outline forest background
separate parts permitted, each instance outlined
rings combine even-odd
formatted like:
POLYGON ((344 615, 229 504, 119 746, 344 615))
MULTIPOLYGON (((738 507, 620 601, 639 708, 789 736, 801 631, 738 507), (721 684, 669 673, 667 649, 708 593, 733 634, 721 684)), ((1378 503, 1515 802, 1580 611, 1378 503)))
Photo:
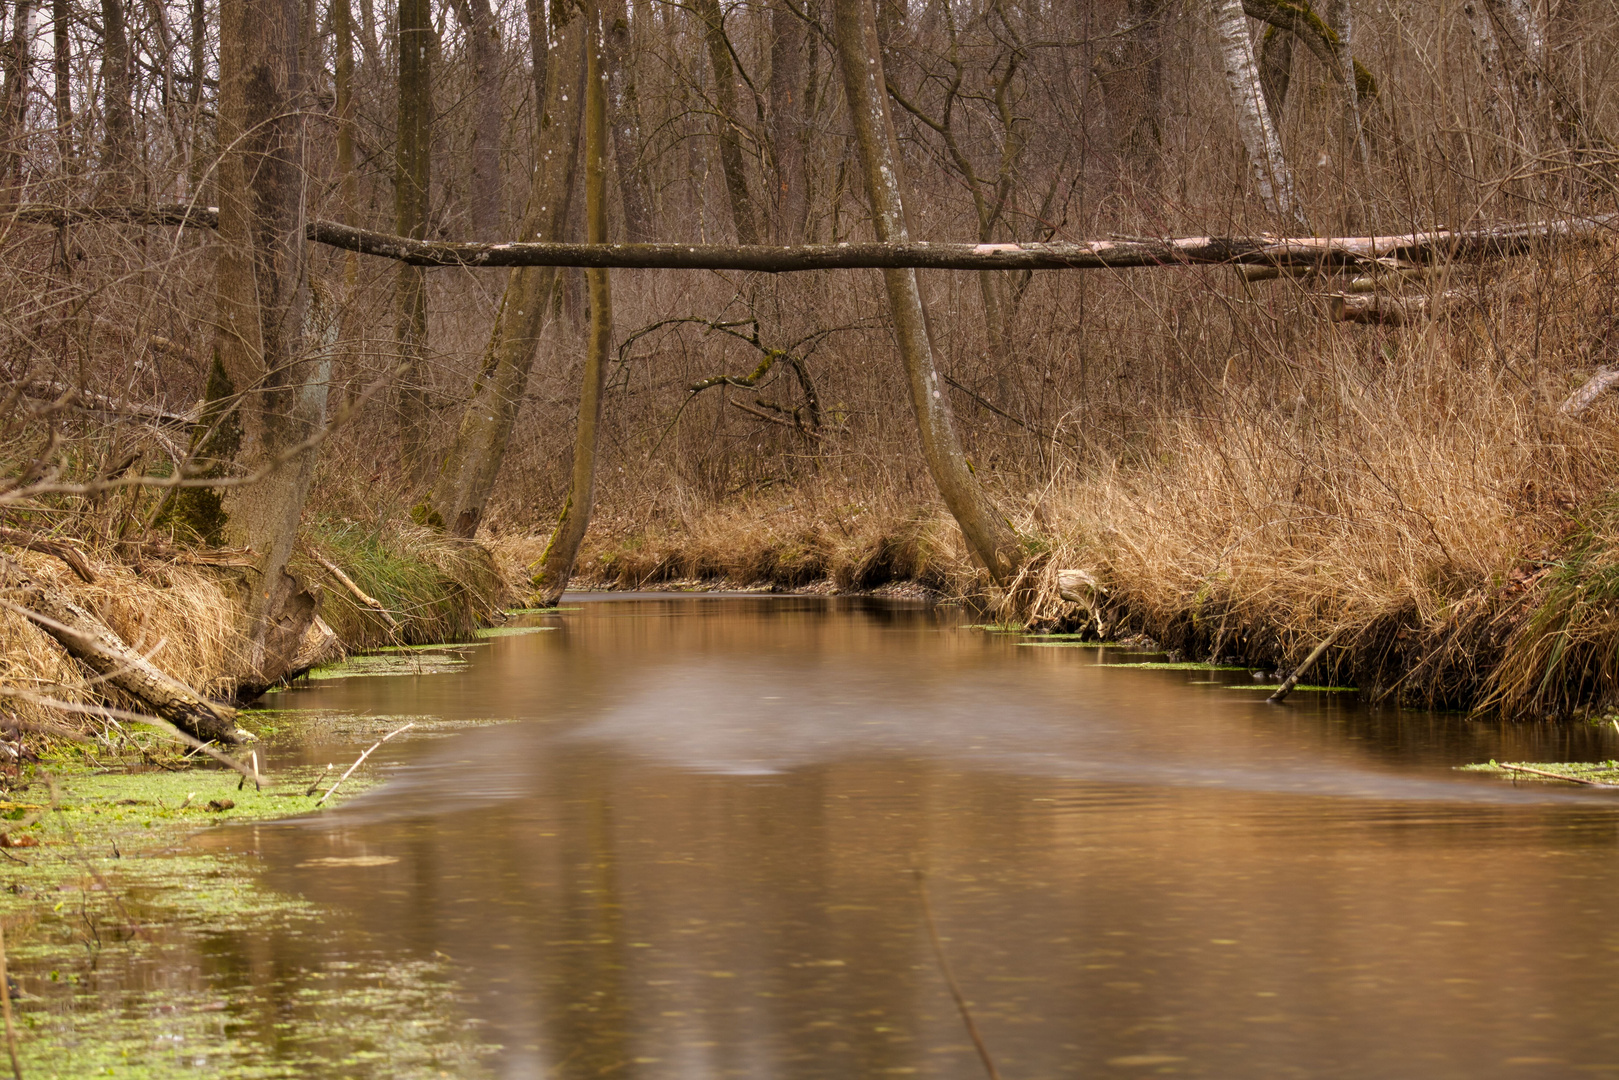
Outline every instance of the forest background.
MULTIPOLYGON (((908 581, 984 604, 998 617, 1108 636, 1143 635, 1186 655, 1279 666, 1334 638, 1323 665, 1376 699, 1572 716, 1619 695, 1614 412, 1598 392, 1614 379, 1614 182, 1619 10, 1597 0, 1468 0, 1458 3, 1238 0, 876 0, 497 2, 55 0, 6 9, 0 212, 0 541, 10 545, 0 673, 10 723, 43 725, 67 703, 154 704, 121 676, 137 662, 214 698, 251 694, 333 651, 466 634, 514 594, 550 600, 569 579, 631 587, 682 579, 852 590, 908 581), (1302 268, 1176 262, 1140 269, 908 271, 919 321, 894 318, 907 287, 892 271, 746 272, 417 266, 304 239, 309 220, 419 240, 828 245, 892 239, 1005 244, 1195 236, 1371 236, 1445 229, 1493 235, 1559 222, 1486 258, 1444 258, 1444 248, 1302 268), (918 443, 917 335, 949 440, 918 443), (116 638, 87 662, 60 630, 77 612, 116 638), (853 74, 856 44, 882 85, 868 94, 853 74)), ((206 735, 212 706, 180 701, 172 717, 206 735)))

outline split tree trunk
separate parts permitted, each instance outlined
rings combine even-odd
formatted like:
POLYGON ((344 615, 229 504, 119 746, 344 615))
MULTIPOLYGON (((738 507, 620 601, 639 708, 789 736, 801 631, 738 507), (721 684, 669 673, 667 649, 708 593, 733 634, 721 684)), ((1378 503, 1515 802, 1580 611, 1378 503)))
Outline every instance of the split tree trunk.
MULTIPOLYGON (((557 274, 556 267, 524 267, 511 271, 471 397, 461 418, 456 439, 439 472, 430 504, 452 534, 470 539, 475 534, 496 481, 524 393, 540 334, 551 312, 557 274)), ((550 239, 562 236, 572 203, 583 101, 585 30, 578 16, 557 31, 559 40, 549 50, 550 79, 541 71, 537 77, 546 82, 536 138, 538 164, 523 225, 524 238, 550 239)))
MULTIPOLYGON (((925 460, 945 502, 959 524, 968 545, 997 583, 1008 583, 1022 557, 1019 538, 985 495, 966 460, 933 358, 926 317, 914 268, 884 270, 895 334, 906 372, 925 460)), ((896 141, 887 104, 886 82, 870 0, 833 0, 834 33, 877 240, 908 242, 896 141)))
MULTIPOLYGON (((431 50, 433 32, 429 0, 398 0, 398 133, 396 155, 396 227, 399 234, 417 239, 425 238, 429 208, 433 103, 431 93, 431 50)), ((430 468, 427 431, 429 406, 425 355, 427 344, 426 279, 420 267, 400 266, 396 286, 396 341, 398 352, 398 432, 402 471, 411 484, 422 482, 430 468)))
POLYGON ((204 699, 195 690, 172 678, 127 645, 99 619, 58 590, 35 579, 10 560, 0 559, 0 580, 6 580, 12 597, 38 627, 108 684, 130 695, 146 708, 198 740, 233 744, 252 738, 236 727, 236 709, 204 699))
POLYGON ((639 104, 632 55, 632 27, 624 0, 613 0, 609 8, 610 22, 606 29, 607 40, 606 69, 610 125, 613 135, 614 162, 617 172, 627 240, 632 243, 647 242, 655 238, 658 231, 650 187, 641 157, 642 145, 639 104))
POLYGON ((224 541, 251 550, 255 565, 245 575, 241 618, 249 650, 240 679, 249 690, 268 686, 284 674, 314 613, 314 600, 286 570, 317 458, 310 441, 324 426, 331 359, 329 349, 306 350, 303 337, 308 311, 304 130, 304 79, 300 64, 300 0, 221 0, 219 140, 224 149, 219 164, 218 355, 224 374, 241 397, 238 470, 261 477, 256 482, 226 490, 224 541))
POLYGON ((745 158, 737 120, 738 114, 735 83, 735 72, 719 0, 694 0, 694 9, 705 25, 705 34, 711 69, 714 77, 714 99, 718 114, 718 138, 722 169, 738 242, 745 245, 758 244, 760 235, 756 211, 746 180, 745 158))
POLYGON ((1276 124, 1266 103, 1242 0, 1213 0, 1214 27, 1219 42, 1221 65, 1233 104, 1238 127, 1249 161, 1259 196, 1268 213, 1288 227, 1297 227, 1309 232, 1308 225, 1301 211, 1276 124))
MULTIPOLYGON (((590 304, 590 325, 583 375, 570 491, 558 524, 533 579, 534 599, 538 606, 554 606, 569 582, 592 513, 600 425, 607 370, 611 358, 613 334, 609 271, 600 267, 586 270, 590 304)), ((586 88, 584 97, 586 225, 589 243, 607 243, 606 150, 607 139, 605 41, 598 0, 590 0, 586 8, 586 88)))

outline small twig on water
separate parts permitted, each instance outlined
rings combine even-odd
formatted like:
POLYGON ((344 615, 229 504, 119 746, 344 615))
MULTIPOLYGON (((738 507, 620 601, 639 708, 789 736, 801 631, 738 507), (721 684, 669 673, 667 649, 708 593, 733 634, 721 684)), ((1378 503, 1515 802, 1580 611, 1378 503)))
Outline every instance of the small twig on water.
POLYGON ((321 782, 329 773, 334 766, 328 762, 323 771, 313 780, 304 793, 305 797, 313 796, 318 789, 321 782))
POLYGON ((1562 774, 1521 765, 1507 764, 1499 764, 1498 767, 1508 770, 1527 773, 1549 778, 1587 786, 1612 789, 1619 788, 1619 784, 1613 784, 1562 774))
POLYGON ((362 753, 346 772, 341 775, 321 797, 317 802, 317 808, 325 802, 344 780, 348 778, 366 759, 375 750, 396 735, 414 726, 413 721, 387 734, 362 753))
POLYGON ((972 1016, 967 1002, 953 974, 944 952, 933 914, 923 871, 919 869, 913 869, 922 911, 931 942, 942 974, 951 993, 969 1035, 983 1063, 990 1080, 1000 1080, 1000 1076, 972 1016))
POLYGON ((17 1052, 17 1046, 12 1017, 10 981, 7 972, 3 927, 3 921, 0 921, 0 1013, 3 1017, 8 1052, 15 1080, 23 1080, 17 1052))

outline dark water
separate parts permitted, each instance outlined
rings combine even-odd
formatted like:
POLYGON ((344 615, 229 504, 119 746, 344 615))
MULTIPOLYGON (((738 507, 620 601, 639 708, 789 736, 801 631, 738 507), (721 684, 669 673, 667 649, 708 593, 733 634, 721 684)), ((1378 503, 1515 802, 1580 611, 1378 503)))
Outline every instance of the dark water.
POLYGON ((258 851, 271 884, 331 910, 324 937, 257 960, 273 970, 357 954, 446 961, 492 1055, 488 1069, 505 1077, 984 1077, 929 938, 915 872, 922 871, 946 957, 1002 1076, 1439 1077, 1619 1074, 1619 804, 1598 794, 1454 772, 1462 762, 1614 757, 1612 732, 1471 724, 1458 717, 1362 710, 1349 696, 1301 694, 1285 707, 1265 706, 1245 672, 1141 671, 1098 666, 1139 657, 1095 649, 1022 647, 1018 638, 967 630, 954 610, 822 598, 595 599, 552 621, 557 631, 494 640, 458 673, 333 681, 286 695, 283 706, 515 721, 388 747, 391 782, 317 822, 242 830, 226 840, 258 851))

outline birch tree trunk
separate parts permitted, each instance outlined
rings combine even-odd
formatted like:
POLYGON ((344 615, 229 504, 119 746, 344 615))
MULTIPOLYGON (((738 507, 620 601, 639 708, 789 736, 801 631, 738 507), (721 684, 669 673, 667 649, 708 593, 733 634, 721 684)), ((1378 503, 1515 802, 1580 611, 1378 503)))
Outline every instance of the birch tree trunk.
MULTIPOLYGON (((470 538, 476 531, 499 472, 526 387, 539 338, 553 305, 557 268, 525 267, 511 271, 473 392, 463 413, 454 442, 439 471, 430 506, 444 526, 455 535, 470 538)), ((536 79, 545 83, 536 136, 538 165, 522 227, 524 239, 556 240, 562 237, 573 201, 583 97, 585 32, 582 18, 575 18, 558 30, 558 42, 548 50, 549 79, 541 70, 536 79)))
POLYGON ((734 67, 719 0, 694 0, 694 9, 705 25, 705 36, 714 82, 714 99, 718 114, 718 140, 722 168, 734 226, 740 245, 758 244, 760 235, 756 210, 747 185, 745 159, 739 130, 734 67))
MULTIPOLYGON (((607 370, 611 357, 613 333, 609 271, 601 267, 586 270, 590 307, 590 323, 584 367, 570 491, 560 519, 533 579, 533 596, 536 606, 553 606, 566 589, 592 514, 600 425, 607 370)), ((587 241, 593 244, 607 244, 606 146, 608 139, 606 116, 606 44, 598 0, 588 0, 586 10, 586 83, 584 99, 585 182, 587 241)))
POLYGON ((610 125, 613 135, 614 162, 617 172, 627 240, 632 243, 649 242, 657 237, 656 216, 644 165, 641 160, 642 148, 640 113, 632 54, 632 28, 624 0, 613 0, 608 9, 610 22, 606 29, 607 41, 606 66, 610 125))
MULTIPOLYGON (((944 501, 956 519, 971 550, 998 584, 1009 582, 1023 554, 1018 537, 983 492, 961 448, 951 409, 935 367, 924 308, 914 269, 893 269, 883 271, 895 334, 905 369, 925 460, 944 501)), ((871 0, 833 0, 834 34, 877 239, 882 242, 906 242, 908 238, 896 140, 887 104, 887 90, 871 0)))
POLYGON ((1308 232, 1308 224, 1301 211, 1281 143, 1278 129, 1266 104, 1247 21, 1241 0, 1213 0, 1214 27, 1219 43, 1221 64, 1233 104, 1238 126, 1261 201, 1268 213, 1288 227, 1298 227, 1308 232))
POLYGON ((255 563, 244 575, 241 619, 249 647, 239 679, 248 690, 264 688, 284 674, 314 613, 314 600, 286 570, 318 455, 309 442, 324 426, 331 360, 330 350, 307 348, 302 336, 309 318, 304 157, 304 79, 300 63, 300 0, 221 0, 219 139, 224 149, 219 163, 218 358, 233 391, 241 395, 238 470, 263 477, 254 483, 228 489, 223 500, 225 543, 250 549, 255 563))
MULTIPOLYGON (((400 235, 425 239, 429 208, 433 103, 431 92, 432 23, 429 0, 398 0, 398 129, 395 177, 396 228, 400 235)), ((426 281, 422 268, 400 266, 396 284, 396 344, 398 351, 398 429, 401 467, 408 483, 421 483, 430 468, 427 434, 429 406, 425 354, 427 346, 426 281)))

